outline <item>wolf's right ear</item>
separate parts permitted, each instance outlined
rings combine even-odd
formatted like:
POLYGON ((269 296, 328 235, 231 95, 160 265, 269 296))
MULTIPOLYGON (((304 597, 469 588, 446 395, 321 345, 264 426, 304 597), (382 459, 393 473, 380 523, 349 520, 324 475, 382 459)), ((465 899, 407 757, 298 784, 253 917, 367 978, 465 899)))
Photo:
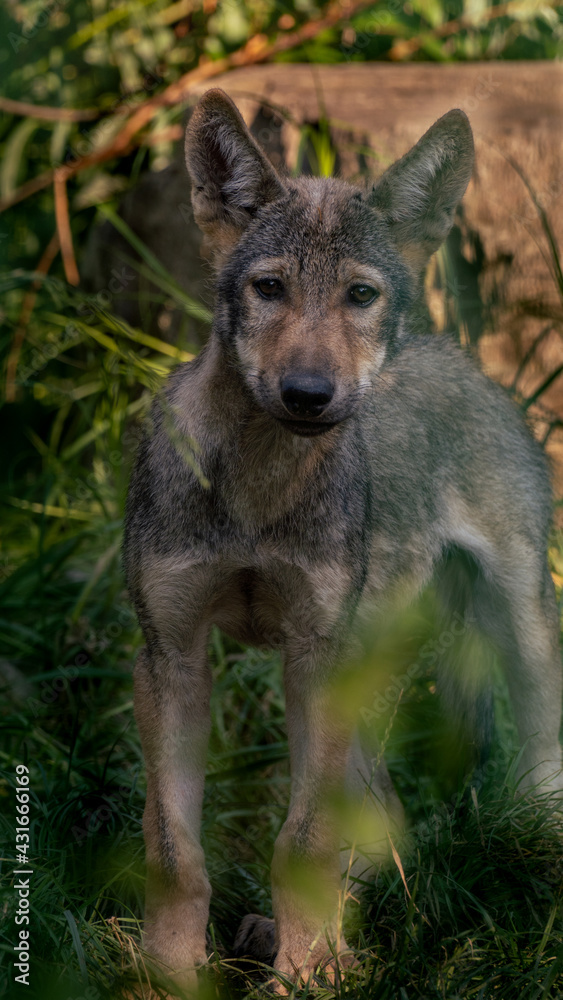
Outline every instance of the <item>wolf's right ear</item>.
POLYGON ((249 132, 238 110, 230 98, 221 89, 214 89, 205 93, 195 108, 188 124, 185 139, 186 165, 192 181, 192 202, 195 220, 205 235, 205 249, 212 255, 223 259, 233 248, 259 206, 275 200, 283 195, 284 189, 281 180, 249 132))
POLYGON ((378 210, 389 225, 392 236, 416 270, 424 268, 430 256, 446 238, 453 224, 456 208, 464 193, 472 173, 474 158, 474 146, 471 126, 464 112, 456 109, 447 113, 430 128, 413 148, 387 170, 376 183, 368 198, 369 203, 378 210))

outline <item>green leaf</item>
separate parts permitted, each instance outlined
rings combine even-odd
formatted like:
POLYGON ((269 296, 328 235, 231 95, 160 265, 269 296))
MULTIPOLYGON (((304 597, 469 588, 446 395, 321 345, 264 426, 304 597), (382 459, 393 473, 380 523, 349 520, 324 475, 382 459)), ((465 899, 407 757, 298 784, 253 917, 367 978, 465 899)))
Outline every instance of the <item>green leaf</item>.
POLYGON ((71 122, 63 121, 59 121, 54 124, 50 142, 50 157, 52 165, 57 165, 62 162, 64 154, 67 139, 73 127, 71 122))
POLYGON ((0 173, 0 193, 3 198, 8 198, 17 187, 18 176, 24 155, 25 147, 30 137, 37 128, 46 124, 34 118, 26 118, 17 125, 12 132, 5 146, 0 173))
POLYGON ((108 206, 104 205, 99 208, 100 213, 105 217, 130 244, 137 252, 149 267, 155 276, 153 280, 171 294, 178 303, 183 306, 187 314, 206 322, 211 322, 212 315, 208 309, 190 297, 177 283, 156 257, 117 213, 108 206))
POLYGON ((155 0, 138 0, 135 4, 129 3, 121 4, 89 22, 77 31, 67 42, 67 47, 71 50, 79 47, 125 18, 138 16, 138 8, 143 7, 155 2, 155 0))
POLYGON ((445 21, 443 5, 439 0, 411 0, 413 11, 421 17, 432 27, 436 27, 445 21))
POLYGON ((430 35, 421 37, 420 51, 437 61, 447 62, 452 61, 452 57, 444 50, 444 43, 430 35))

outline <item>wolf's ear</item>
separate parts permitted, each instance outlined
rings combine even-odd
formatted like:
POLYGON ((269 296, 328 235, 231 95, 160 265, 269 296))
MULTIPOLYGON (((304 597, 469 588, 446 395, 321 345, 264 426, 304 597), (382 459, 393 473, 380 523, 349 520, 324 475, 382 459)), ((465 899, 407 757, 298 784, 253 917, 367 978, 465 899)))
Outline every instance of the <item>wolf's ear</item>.
POLYGON ((233 248, 259 206, 277 199, 285 192, 281 180, 249 132, 238 110, 230 98, 221 89, 213 89, 205 93, 195 108, 188 124, 185 139, 186 164, 192 181, 192 202, 195 220, 205 235, 208 250, 222 257, 233 248))
POLYGON ((461 110, 452 110, 439 119, 423 136, 413 148, 386 171, 376 184, 368 197, 369 204, 380 211, 390 225, 392 234, 415 269, 422 269, 430 256, 442 243, 452 227, 456 208, 464 193, 472 173, 474 158, 473 134, 467 117, 461 110))

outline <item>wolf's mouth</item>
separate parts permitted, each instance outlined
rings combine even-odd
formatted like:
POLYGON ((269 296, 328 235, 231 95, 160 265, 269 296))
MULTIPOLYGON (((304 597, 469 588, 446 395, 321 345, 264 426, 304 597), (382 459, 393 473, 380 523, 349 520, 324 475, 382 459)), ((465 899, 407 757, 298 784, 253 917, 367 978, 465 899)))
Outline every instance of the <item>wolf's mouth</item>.
POLYGON ((295 434, 302 436, 318 436, 323 434, 335 427, 338 421, 328 422, 320 422, 308 420, 298 420, 292 419, 276 418, 283 427, 295 434))

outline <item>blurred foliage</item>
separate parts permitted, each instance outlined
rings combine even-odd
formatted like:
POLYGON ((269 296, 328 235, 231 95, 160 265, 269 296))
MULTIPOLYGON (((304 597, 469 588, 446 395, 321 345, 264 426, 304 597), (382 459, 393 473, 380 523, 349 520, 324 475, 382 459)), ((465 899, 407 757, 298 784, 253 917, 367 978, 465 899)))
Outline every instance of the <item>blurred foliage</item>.
MULTIPOLYGON (((9 209, 0 217, 0 252, 3 264, 0 350, 16 364, 17 402, 4 411, 6 492, 12 505, 6 567, 18 564, 21 544, 37 533, 40 516, 48 518, 41 531, 51 540, 100 515, 118 518, 127 472, 121 458, 121 429, 143 411, 161 375, 191 346, 188 338, 177 344, 177 350, 111 318, 111 293, 101 307, 67 285, 59 253, 38 278, 35 270, 55 231, 53 186, 49 185, 9 209), (76 481, 89 476, 89 485, 77 504, 76 481)), ((4 97, 47 107, 91 111, 91 120, 71 121, 3 113, 0 125, 0 198, 9 198, 18 187, 50 169, 98 151, 116 137, 127 115, 192 69, 231 54, 257 35, 274 40, 326 15, 329 5, 306 0, 243 2, 140 0, 114 3, 109 0, 9 0, 0 8, 0 56, 4 97)), ((477 0, 385 0, 348 16, 349 5, 343 5, 340 22, 274 58, 330 62, 387 58, 440 60, 557 57, 563 44, 562 7, 552 3, 520 0, 494 6, 477 0)), ((116 209, 119 197, 147 169, 158 170, 171 161, 185 106, 161 107, 143 131, 138 148, 80 171, 68 183, 72 235, 78 259, 101 206, 116 209)), ((146 264, 161 292, 192 312, 198 308, 152 262, 146 264)), ((330 173, 334 162, 318 138, 316 156, 320 173, 330 173)))
MULTIPOLYGON (((327 11, 328 4, 305 0, 245 2, 241 0, 195 2, 191 0, 129 0, 117 3, 107 0, 8 0, 0 9, 0 62, 4 96, 34 104, 77 109, 95 109, 100 116, 89 122, 44 121, 4 113, 0 127, 0 195, 5 198, 21 183, 51 167, 100 149, 119 131, 127 112, 161 91, 192 68, 228 55, 257 35, 271 39, 291 33, 327 11)), ((340 22, 305 42, 275 56, 279 60, 340 63, 388 58, 448 61, 484 59, 558 58, 563 51, 563 7, 550 0, 515 0, 494 6, 482 0, 382 0, 347 18, 345 4, 340 22)), ((125 156, 80 173, 72 184, 73 232, 78 244, 91 226, 96 204, 110 199, 133 182, 144 168, 160 169, 170 161, 174 142, 167 130, 181 122, 184 106, 161 109, 148 125, 142 147, 125 156)), ((47 189, 0 222, 0 245, 6 265, 32 268, 53 232, 53 205, 51 189, 47 189)))

